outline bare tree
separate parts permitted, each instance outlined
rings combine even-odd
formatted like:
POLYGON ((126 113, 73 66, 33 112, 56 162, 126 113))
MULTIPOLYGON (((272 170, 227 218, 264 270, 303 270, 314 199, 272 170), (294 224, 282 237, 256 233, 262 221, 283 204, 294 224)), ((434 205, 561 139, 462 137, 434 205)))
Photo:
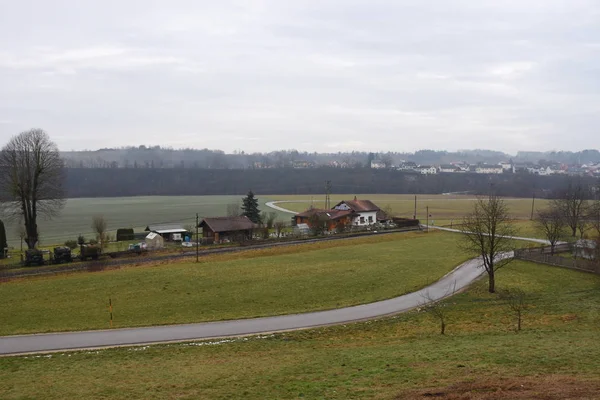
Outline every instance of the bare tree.
POLYGON ((227 206, 226 213, 228 217, 240 216, 242 213, 241 206, 239 202, 235 202, 237 203, 233 203, 227 204, 227 206))
POLYGON ((512 289, 507 289, 500 292, 500 298, 505 301, 508 308, 514 315, 517 321, 516 331, 519 332, 522 326, 522 321, 523 315, 529 307, 526 294, 522 289, 518 288, 512 289))
POLYGON ((473 211, 463 218, 462 233, 462 248, 468 252, 482 257, 483 266, 488 276, 489 285, 488 289, 490 293, 495 293, 495 272, 513 259, 506 255, 512 250, 512 237, 516 235, 517 231, 510 218, 506 203, 494 194, 484 197, 479 197, 473 207, 473 211))
POLYGON ((39 233, 37 223, 38 216, 43 215, 50 218, 59 214, 65 203, 63 186, 64 178, 64 164, 55 143, 51 141, 47 133, 40 129, 33 129, 13 136, 0 153, 0 200, 5 215, 10 219, 17 219, 22 218, 26 233, 26 241, 28 248, 34 249, 39 240, 39 233))
POLYGON ((274 225, 276 232, 277 238, 280 238, 285 227, 286 226, 284 222, 282 221, 276 221, 274 224, 274 225))
POLYGON ((555 199, 551 201, 551 206, 560 211, 567 225, 571 230, 572 236, 576 238, 578 229, 582 232, 581 226, 583 226, 586 212, 587 210, 587 199, 589 195, 589 188, 580 181, 575 181, 573 180, 569 182, 568 187, 559 193, 559 198, 555 199))
MULTIPOLYGON (((445 331, 447 324, 448 318, 448 314, 446 304, 441 302, 442 299, 434 299, 427 290, 422 296, 424 300, 420 305, 423 310, 427 312, 435 319, 439 321, 440 325, 440 334, 445 336, 445 331)), ((453 286, 449 287, 445 294, 442 298, 444 298, 453 295, 456 291, 456 281, 453 286)))
POLYGON ((102 250, 108 238, 107 231, 107 223, 103 215, 97 215, 92 218, 92 222, 91 226, 96 235, 97 240, 100 244, 102 250))
POLYGON ((597 237, 600 237, 600 200, 596 200, 593 204, 590 205, 588 215, 588 219, 590 222, 591 227, 593 228, 597 237))
POLYGON ((263 220, 263 221, 268 229, 274 228, 273 227, 273 226, 277 217, 277 213, 275 212, 269 212, 263 220))
POLYGON ((554 207, 550 207, 548 210, 538 211, 534 221, 537 229, 543 234, 550 244, 551 248, 551 253, 553 256, 557 242, 563 237, 566 226, 565 220, 561 212, 554 207))

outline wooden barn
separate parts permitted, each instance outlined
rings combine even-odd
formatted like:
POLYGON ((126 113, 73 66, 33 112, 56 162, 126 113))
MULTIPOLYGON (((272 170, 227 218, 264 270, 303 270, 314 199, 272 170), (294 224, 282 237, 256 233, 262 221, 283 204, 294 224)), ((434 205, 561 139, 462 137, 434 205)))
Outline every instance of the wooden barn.
POLYGON ((248 240, 252 239, 252 231, 259 226, 255 224, 245 216, 237 216, 235 217, 217 217, 205 218, 198 224, 202 231, 203 238, 218 243, 232 241, 248 240))

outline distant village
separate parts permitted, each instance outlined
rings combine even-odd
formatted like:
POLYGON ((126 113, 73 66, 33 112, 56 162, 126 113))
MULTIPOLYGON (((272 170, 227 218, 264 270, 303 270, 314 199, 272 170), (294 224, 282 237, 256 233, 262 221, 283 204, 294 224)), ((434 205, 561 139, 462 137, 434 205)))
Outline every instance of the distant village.
MULTIPOLYGON (((482 163, 472 164, 462 161, 452 162, 447 164, 433 165, 426 165, 418 164, 412 161, 402 161, 396 164, 386 161, 378 159, 373 159, 370 163, 370 169, 383 169, 417 173, 425 175, 432 174, 463 173, 492 174, 530 174, 542 176, 557 175, 586 176, 591 176, 600 177, 600 162, 577 165, 570 165, 556 162, 538 163, 527 162, 521 163, 517 163, 510 161, 502 162, 498 164, 492 164, 482 163)), ((309 161, 294 161, 292 165, 294 169, 301 169, 325 167, 342 168, 357 168, 354 164, 344 162, 332 161, 325 164, 309 161)), ((267 166, 260 163, 255 163, 253 167, 258 169, 265 168, 274 168, 271 166, 267 166)))

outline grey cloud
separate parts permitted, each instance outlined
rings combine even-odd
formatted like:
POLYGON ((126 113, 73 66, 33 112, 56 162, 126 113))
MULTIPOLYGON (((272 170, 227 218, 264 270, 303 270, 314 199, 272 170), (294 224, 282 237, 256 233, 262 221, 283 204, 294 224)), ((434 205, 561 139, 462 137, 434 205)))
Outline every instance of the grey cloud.
POLYGON ((600 3, 582 0, 480 1, 309 0, 303 1, 125 1, 86 2, 29 0, 21 2, 5 1, 0 4, 0 33, 5 40, 0 45, 0 140, 33 126, 45 128, 64 150, 140 144, 205 147, 257 151, 294 147, 309 151, 451 149, 482 147, 507 151, 596 148, 600 145, 595 129, 599 122, 600 3))

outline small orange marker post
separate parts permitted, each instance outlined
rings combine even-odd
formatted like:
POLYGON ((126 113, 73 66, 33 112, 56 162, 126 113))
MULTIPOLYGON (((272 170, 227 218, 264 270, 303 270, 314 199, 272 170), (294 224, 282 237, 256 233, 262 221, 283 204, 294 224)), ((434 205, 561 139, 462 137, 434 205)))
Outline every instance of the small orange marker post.
POLYGON ((113 328, 113 314, 112 301, 110 297, 109 299, 109 303, 110 321, 110 328, 113 328))

